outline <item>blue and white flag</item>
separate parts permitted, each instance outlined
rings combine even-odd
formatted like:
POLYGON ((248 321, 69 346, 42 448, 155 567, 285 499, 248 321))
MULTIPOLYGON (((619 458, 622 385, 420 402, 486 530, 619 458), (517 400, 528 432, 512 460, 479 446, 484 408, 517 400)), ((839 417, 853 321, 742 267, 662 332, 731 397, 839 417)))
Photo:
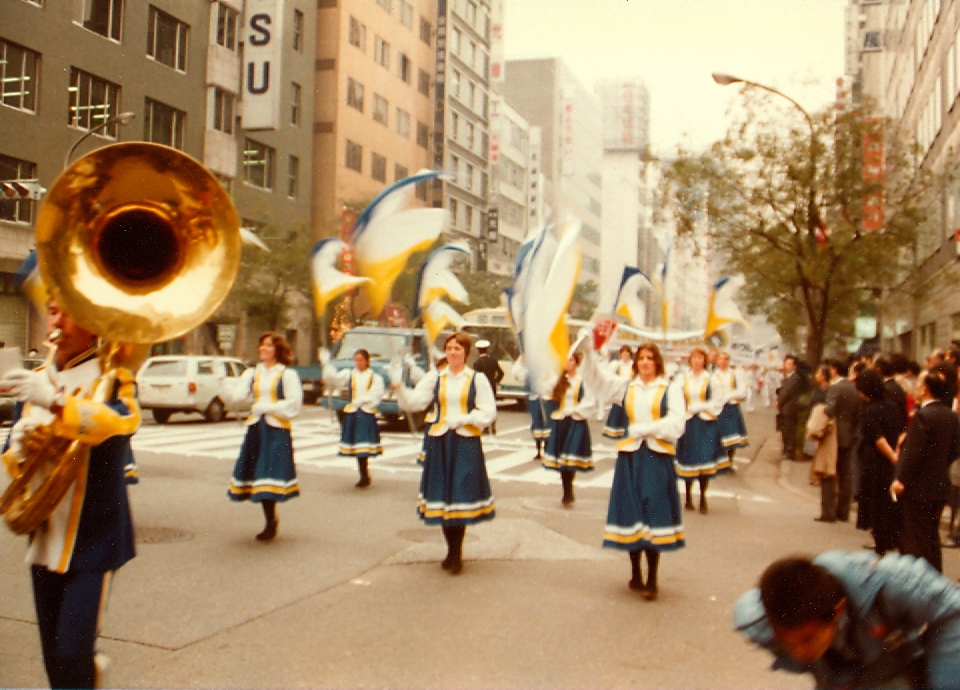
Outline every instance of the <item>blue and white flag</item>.
POLYGON ((717 333, 723 328, 733 323, 742 323, 749 326, 748 322, 742 315, 734 299, 735 294, 745 282, 743 276, 730 277, 725 275, 717 281, 712 288, 709 299, 707 320, 704 337, 708 338, 717 333))
POLYGON ((337 269, 336 265, 346 246, 340 239, 328 238, 318 242, 313 246, 311 262, 313 293, 316 315, 322 317, 328 304, 343 294, 352 289, 371 282, 371 278, 365 277, 352 276, 337 269))
POLYGON ((645 307, 640 298, 640 290, 655 288, 647 276, 637 268, 628 266, 623 269, 622 277, 615 302, 614 313, 627 318, 633 326, 640 328, 644 326, 645 307))

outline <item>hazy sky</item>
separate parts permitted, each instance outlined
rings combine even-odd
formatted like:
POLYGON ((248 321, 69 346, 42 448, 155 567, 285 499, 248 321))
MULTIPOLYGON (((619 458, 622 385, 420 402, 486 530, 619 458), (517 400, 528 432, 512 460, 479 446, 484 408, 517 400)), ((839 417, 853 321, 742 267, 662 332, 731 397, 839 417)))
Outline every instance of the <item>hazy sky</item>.
POLYGON ((789 94, 809 110, 818 109, 834 99, 836 78, 843 73, 843 10, 847 0, 506 0, 504 32, 506 59, 560 56, 592 91, 594 81, 606 78, 642 77, 651 95, 651 139, 654 153, 670 154, 685 135, 688 145, 703 146, 722 137, 726 127, 725 113, 730 101, 738 95, 738 86, 718 87, 711 78, 711 72, 723 72, 772 86, 789 94))

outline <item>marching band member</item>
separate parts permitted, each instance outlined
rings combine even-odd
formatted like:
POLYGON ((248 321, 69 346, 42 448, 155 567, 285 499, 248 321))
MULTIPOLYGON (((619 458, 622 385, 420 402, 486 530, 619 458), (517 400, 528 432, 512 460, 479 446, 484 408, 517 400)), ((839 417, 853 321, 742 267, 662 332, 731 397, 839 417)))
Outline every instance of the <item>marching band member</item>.
POLYGON ((69 317, 52 298, 47 303, 47 329, 57 344, 50 363, 31 372, 21 369, 8 372, 0 383, 19 400, 3 460, 9 465, 20 461, 21 450, 31 444, 31 439, 38 426, 52 423, 55 435, 78 440, 91 446, 88 459, 74 483, 40 529, 31 534, 27 558, 30 563, 37 618, 46 673, 52 688, 94 688, 104 656, 95 654, 95 645, 114 573, 135 555, 134 536, 124 470, 129 454, 130 437, 140 425, 141 417, 133 374, 124 368, 118 368, 110 397, 105 403, 89 399, 92 387, 103 372, 98 355, 98 338, 69 317))
POLYGON ((694 479, 698 479, 700 490, 700 513, 704 514, 708 512, 706 493, 710 477, 729 468, 730 464, 726 454, 720 444, 720 429, 717 418, 723 408, 723 400, 719 395, 721 388, 713 375, 706 371, 707 352, 700 348, 694 348, 689 355, 689 370, 677 379, 682 388, 686 405, 686 422, 684 432, 678 443, 677 462, 677 475, 685 480, 686 490, 685 508, 693 510, 692 487, 694 479))
POLYGON ((528 393, 526 403, 528 412, 531 418, 531 432, 536 448, 536 454, 532 460, 543 460, 542 448, 546 443, 550 435, 549 417, 553 410, 553 402, 548 399, 544 399, 532 392, 529 383, 528 372, 523 360, 523 355, 520 355, 514 364, 511 371, 514 378, 525 380, 528 393))
POLYGON ((603 547, 629 551, 633 575, 628 586, 640 591, 647 600, 655 600, 658 595, 658 569, 660 552, 679 549, 685 545, 675 465, 675 445, 684 430, 684 409, 681 389, 665 379, 663 360, 657 344, 647 343, 637 347, 631 379, 616 377, 597 365, 595 356, 589 348, 581 370, 587 387, 601 400, 620 400, 625 412, 626 427, 622 430, 623 438, 617 445, 618 453, 608 511, 603 547), (648 574, 645 584, 641 576, 640 561, 641 551, 647 556, 648 574))
POLYGON ((227 493, 230 500, 260 502, 264 513, 266 524, 264 530, 255 536, 258 541, 270 541, 276 537, 279 521, 276 515, 276 504, 299 496, 299 488, 294 461, 290 422, 300 411, 302 404, 302 389, 298 374, 288 367, 292 358, 290 346, 282 335, 269 331, 260 336, 258 348, 260 362, 256 367, 245 370, 237 382, 234 390, 227 393, 228 403, 244 399, 252 392, 254 402, 247 422, 247 430, 227 493))
POLYGON ((441 373, 431 369, 414 388, 407 388, 398 380, 392 380, 391 385, 398 390, 398 402, 404 411, 417 412, 436 405, 436 420, 429 426, 425 440, 423 467, 417 509, 420 518, 428 525, 441 525, 448 548, 442 567, 455 575, 462 571, 462 548, 466 526, 495 518, 494 502, 487 475, 481 441, 482 430, 496 419, 496 404, 489 381, 465 365, 472 343, 467 333, 457 332, 447 338, 444 345, 447 367, 441 373))
POLYGON ((576 472, 588 472, 594 469, 589 428, 586 420, 596 406, 595 399, 586 393, 581 378, 578 374, 578 368, 583 359, 582 353, 576 352, 568 358, 565 373, 559 377, 553 389, 552 399, 557 408, 550 416, 550 431, 543 467, 560 472, 563 490, 562 505, 569 508, 575 501, 573 485, 576 472))
POLYGON ((357 458, 360 479, 355 486, 359 488, 368 487, 371 482, 368 465, 369 458, 381 455, 383 451, 376 417, 377 407, 383 396, 385 387, 382 377, 370 368, 370 356, 368 351, 362 348, 353 353, 354 368, 337 372, 325 362, 323 376, 325 385, 333 384, 339 387, 350 385, 350 401, 344 409, 341 419, 341 437, 338 455, 357 458))
POLYGON ((733 470, 733 460, 737 448, 743 448, 749 445, 746 428, 740 406, 740 402, 746 398, 746 390, 744 376, 742 372, 738 375, 730 366, 730 355, 726 352, 720 352, 717 359, 716 379, 721 386, 721 390, 717 392, 724 401, 723 408, 718 418, 720 428, 721 444, 728 456, 730 463, 729 467, 733 470))

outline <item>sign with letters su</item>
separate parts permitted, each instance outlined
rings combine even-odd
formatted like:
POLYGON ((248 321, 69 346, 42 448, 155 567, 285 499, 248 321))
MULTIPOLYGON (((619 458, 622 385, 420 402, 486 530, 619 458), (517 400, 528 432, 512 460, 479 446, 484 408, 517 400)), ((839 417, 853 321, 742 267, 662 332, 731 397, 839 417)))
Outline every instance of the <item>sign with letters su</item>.
POLYGON ((279 125, 282 84, 281 76, 283 31, 283 0, 246 0, 244 31, 244 59, 242 79, 243 95, 242 126, 249 130, 277 129, 279 125))

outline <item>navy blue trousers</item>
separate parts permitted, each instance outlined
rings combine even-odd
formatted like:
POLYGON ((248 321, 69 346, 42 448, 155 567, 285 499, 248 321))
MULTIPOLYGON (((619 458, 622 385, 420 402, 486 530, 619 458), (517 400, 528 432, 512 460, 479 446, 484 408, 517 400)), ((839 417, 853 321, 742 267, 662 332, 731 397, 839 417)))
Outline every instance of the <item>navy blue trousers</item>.
POLYGON ((99 618, 102 602, 106 599, 104 589, 107 573, 100 572, 69 572, 62 574, 54 573, 41 566, 31 566, 32 577, 37 618, 45 667, 51 688, 93 688, 95 681, 94 653, 96 640, 99 630, 99 618))

